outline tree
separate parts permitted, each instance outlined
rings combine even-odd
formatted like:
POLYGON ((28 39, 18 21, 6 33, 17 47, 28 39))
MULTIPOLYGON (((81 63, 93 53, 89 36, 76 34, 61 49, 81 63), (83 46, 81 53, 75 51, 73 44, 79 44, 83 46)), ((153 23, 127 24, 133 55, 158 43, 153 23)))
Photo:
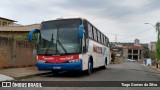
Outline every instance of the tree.
POLYGON ((149 58, 150 54, 149 56, 149 49, 145 47, 144 48, 143 54, 145 58, 149 58))
POLYGON ((156 27, 157 35, 157 39, 159 42, 160 38, 160 22, 157 22, 155 26, 156 27))
POLYGON ((117 54, 113 53, 111 55, 112 60, 110 61, 114 62, 116 55, 117 54))
POLYGON ((157 38, 156 49, 156 53, 157 63, 160 59, 160 22, 157 22, 155 26, 156 28, 157 34, 157 38))
POLYGON ((160 60, 160 40, 158 40, 156 44, 156 55, 157 61, 160 60))

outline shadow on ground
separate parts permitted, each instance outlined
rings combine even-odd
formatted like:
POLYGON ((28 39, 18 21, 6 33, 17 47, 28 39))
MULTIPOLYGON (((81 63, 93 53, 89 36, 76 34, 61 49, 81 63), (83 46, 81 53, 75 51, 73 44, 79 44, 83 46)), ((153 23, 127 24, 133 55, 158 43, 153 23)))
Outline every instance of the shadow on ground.
MULTIPOLYGON (((61 72, 57 73, 59 74, 55 74, 51 72, 41 76, 46 77, 66 77, 70 78, 75 77, 73 78, 78 77, 76 78, 87 76, 89 75, 85 72, 87 71, 82 71, 84 72, 80 71, 79 72, 73 71, 65 71, 61 72)), ((92 74, 98 73, 99 72, 106 69, 98 68, 97 68, 93 70, 92 74)))

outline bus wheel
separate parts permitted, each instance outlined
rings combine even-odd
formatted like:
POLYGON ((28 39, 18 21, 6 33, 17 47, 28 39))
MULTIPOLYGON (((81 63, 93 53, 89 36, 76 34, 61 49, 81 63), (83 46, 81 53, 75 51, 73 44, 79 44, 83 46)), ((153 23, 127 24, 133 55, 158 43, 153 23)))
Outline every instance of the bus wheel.
POLYGON ((106 69, 107 67, 107 59, 106 57, 104 64, 104 66, 102 66, 102 69, 106 69))
POLYGON ((92 72, 93 68, 93 63, 90 61, 89 60, 88 67, 87 73, 89 76, 92 72))

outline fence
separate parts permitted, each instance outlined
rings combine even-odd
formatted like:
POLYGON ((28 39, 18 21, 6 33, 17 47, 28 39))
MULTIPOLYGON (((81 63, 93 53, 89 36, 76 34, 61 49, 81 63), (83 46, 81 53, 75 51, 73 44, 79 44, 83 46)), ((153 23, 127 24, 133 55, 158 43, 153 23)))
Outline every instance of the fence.
POLYGON ((19 67, 30 66, 35 65, 36 59, 36 45, 35 43, 31 43, 27 41, 19 41, 13 38, 0 37, 0 68, 6 68, 15 67, 19 67))

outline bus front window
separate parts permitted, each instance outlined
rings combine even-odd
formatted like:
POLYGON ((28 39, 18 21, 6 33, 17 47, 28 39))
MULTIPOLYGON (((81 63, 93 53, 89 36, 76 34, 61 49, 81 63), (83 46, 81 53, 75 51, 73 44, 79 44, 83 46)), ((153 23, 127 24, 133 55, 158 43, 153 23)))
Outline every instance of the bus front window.
MULTIPOLYGON (((59 28, 58 34, 58 38, 59 40, 62 44, 65 49, 66 49, 67 53, 79 53, 80 51, 80 44, 78 39, 78 35, 77 32, 78 28, 61 28, 60 30, 59 28)), ((59 45, 61 44, 57 44, 57 50, 60 51, 62 50, 59 50, 63 47, 59 45)))
POLYGON ((42 23, 41 32, 40 37, 39 35, 37 54, 51 55, 55 55, 60 54, 58 55, 67 54, 71 54, 80 53, 81 51, 81 46, 80 42, 78 38, 78 28, 80 24, 80 22, 69 21, 70 22, 66 21, 54 21, 50 22, 46 22, 42 23))

